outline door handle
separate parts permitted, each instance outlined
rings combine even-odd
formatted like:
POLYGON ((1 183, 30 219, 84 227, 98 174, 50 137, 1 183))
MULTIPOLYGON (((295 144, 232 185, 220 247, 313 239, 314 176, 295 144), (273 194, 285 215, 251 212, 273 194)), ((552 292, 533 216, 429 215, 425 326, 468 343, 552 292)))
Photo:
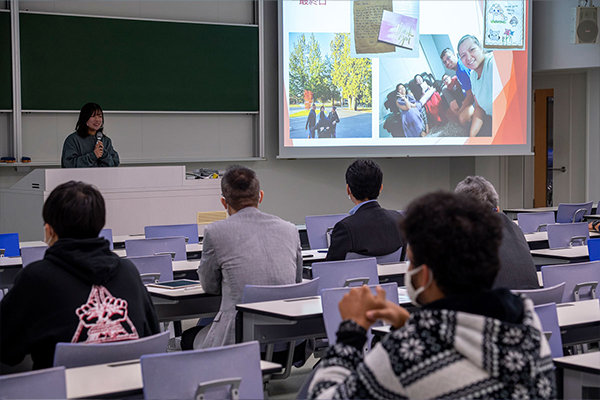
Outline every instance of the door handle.
POLYGON ((566 173, 566 168, 567 167, 563 166, 559 168, 547 168, 548 171, 559 171, 564 173, 565 171, 566 173))

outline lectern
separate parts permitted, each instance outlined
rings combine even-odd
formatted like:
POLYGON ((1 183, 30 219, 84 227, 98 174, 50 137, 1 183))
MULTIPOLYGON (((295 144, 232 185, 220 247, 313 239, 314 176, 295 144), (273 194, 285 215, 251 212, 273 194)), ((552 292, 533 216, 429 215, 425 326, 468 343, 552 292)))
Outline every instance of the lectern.
POLYGON ((144 234, 144 226, 149 225, 195 223, 197 211, 222 211, 220 183, 220 179, 186 180, 185 166, 153 166, 147 167, 93 168, 63 169, 36 169, 8 189, 0 190, 0 232, 18 232, 22 241, 43 240, 43 232, 42 207, 45 200, 56 186, 70 180, 81 181, 95 185, 104 196, 107 210, 106 227, 113 229, 113 235, 144 234))

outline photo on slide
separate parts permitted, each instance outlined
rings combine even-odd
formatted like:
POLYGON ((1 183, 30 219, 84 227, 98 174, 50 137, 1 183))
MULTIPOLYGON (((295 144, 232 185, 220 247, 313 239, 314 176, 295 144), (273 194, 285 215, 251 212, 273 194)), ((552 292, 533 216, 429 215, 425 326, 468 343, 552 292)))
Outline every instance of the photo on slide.
POLYGON ((299 33, 291 32, 289 36, 289 96, 288 100, 290 139, 321 138, 372 138, 372 61, 367 58, 352 58, 350 52, 350 38, 348 33, 299 33))
POLYGON ((478 38, 474 35, 460 42, 453 43, 447 34, 420 34, 419 44, 421 50, 417 58, 389 58, 381 59, 379 65, 379 137, 403 137, 410 138, 433 137, 490 137, 492 133, 492 114, 491 110, 494 66, 493 53, 484 51, 478 38))

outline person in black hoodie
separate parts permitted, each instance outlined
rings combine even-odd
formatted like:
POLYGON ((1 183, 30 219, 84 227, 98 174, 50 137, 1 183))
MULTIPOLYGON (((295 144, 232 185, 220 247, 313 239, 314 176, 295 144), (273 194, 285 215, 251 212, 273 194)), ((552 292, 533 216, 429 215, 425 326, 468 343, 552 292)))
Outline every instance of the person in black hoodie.
POLYGON ((0 303, 0 359, 4 364, 15 365, 22 361, 27 354, 31 354, 34 369, 52 367, 56 342, 86 343, 101 343, 142 338, 159 332, 158 319, 150 298, 135 266, 128 260, 120 258, 109 249, 109 241, 97 236, 105 223, 105 204, 102 196, 97 189, 85 183, 71 181, 54 188, 43 207, 45 239, 49 246, 43 259, 30 264, 19 273, 13 286, 0 303))

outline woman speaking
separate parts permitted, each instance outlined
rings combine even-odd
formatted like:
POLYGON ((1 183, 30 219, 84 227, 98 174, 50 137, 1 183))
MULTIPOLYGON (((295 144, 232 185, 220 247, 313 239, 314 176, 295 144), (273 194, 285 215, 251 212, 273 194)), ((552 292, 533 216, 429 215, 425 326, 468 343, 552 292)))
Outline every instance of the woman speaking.
POLYGON ((104 121, 102 108, 97 103, 87 103, 81 108, 76 126, 76 131, 69 135, 65 140, 62 153, 61 168, 115 167, 119 165, 119 156, 112 146, 111 140, 103 134, 104 121))

